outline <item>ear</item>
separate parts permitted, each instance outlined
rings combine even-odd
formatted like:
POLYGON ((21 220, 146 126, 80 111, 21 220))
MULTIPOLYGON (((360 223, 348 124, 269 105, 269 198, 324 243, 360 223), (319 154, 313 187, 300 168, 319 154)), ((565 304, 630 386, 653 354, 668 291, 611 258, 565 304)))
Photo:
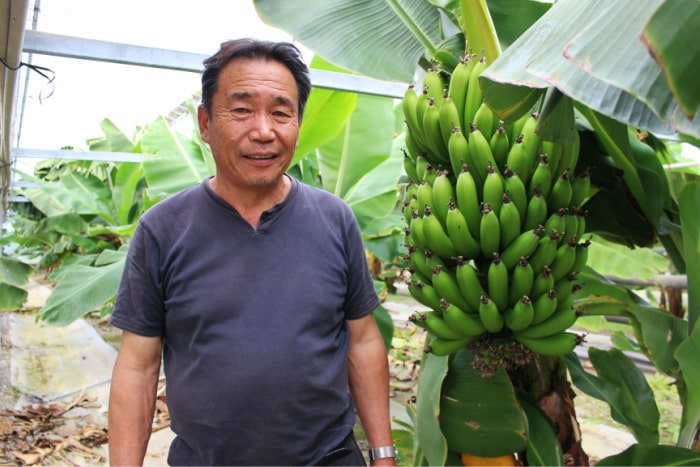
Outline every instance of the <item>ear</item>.
POLYGON ((203 106, 204 105, 199 105, 197 111, 197 116, 199 125, 199 129, 201 137, 204 142, 209 142, 209 117, 206 111, 203 106))

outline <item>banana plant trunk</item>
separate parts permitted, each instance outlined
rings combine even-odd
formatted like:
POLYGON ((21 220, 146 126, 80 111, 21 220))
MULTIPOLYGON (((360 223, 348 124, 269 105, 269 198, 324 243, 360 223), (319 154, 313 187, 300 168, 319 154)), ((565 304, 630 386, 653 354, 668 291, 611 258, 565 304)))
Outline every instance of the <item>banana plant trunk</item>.
POLYGON ((575 394, 567 377, 567 370, 564 361, 558 357, 537 356, 535 360, 526 365, 509 371, 509 376, 514 386, 526 393, 547 416, 553 425, 556 437, 562 449, 564 465, 570 465, 585 466, 589 465, 589 457, 582 447, 582 435, 576 412, 574 401, 575 394))

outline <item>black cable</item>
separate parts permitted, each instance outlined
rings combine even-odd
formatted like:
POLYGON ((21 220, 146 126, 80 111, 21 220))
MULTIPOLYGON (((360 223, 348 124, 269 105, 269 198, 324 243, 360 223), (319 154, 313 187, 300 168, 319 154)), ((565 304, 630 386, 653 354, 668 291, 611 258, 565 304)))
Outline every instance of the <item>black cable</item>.
POLYGON ((53 81, 55 80, 55 72, 49 68, 22 62, 16 67, 14 67, 7 63, 4 59, 0 58, 0 62, 7 68, 13 71, 16 71, 23 67, 35 72, 46 79, 46 83, 43 85, 39 94, 39 102, 41 103, 43 99, 51 97, 53 95, 54 89, 53 81), (50 92, 46 95, 44 95, 44 89, 48 86, 50 86, 50 92))

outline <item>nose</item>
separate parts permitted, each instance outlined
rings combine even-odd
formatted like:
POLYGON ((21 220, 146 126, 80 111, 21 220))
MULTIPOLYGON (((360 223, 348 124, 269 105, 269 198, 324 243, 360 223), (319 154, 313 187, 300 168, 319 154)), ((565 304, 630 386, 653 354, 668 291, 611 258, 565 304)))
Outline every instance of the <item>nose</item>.
POLYGON ((275 138, 274 127, 274 123, 270 115, 263 113, 258 113, 255 118, 251 131, 251 137, 256 140, 263 141, 268 141, 275 138))

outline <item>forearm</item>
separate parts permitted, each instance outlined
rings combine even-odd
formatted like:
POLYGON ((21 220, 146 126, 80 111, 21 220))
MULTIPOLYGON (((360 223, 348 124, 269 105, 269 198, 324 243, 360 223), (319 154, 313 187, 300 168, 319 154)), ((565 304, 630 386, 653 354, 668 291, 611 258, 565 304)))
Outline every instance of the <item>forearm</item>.
MULTIPOLYGON (((391 431, 391 424, 389 404, 389 373, 387 355, 381 335, 377 331, 376 335, 371 339, 352 345, 349 355, 349 372, 350 388, 363 429, 370 447, 392 446, 393 442, 391 431)), ((378 459, 374 465, 394 465, 394 458, 378 459)))
POLYGON ((123 465, 142 465, 146 452, 152 429, 160 367, 159 359, 142 366, 133 365, 133 361, 126 355, 120 353, 114 367, 110 392, 108 418, 109 456, 110 465, 116 466, 123 465))

